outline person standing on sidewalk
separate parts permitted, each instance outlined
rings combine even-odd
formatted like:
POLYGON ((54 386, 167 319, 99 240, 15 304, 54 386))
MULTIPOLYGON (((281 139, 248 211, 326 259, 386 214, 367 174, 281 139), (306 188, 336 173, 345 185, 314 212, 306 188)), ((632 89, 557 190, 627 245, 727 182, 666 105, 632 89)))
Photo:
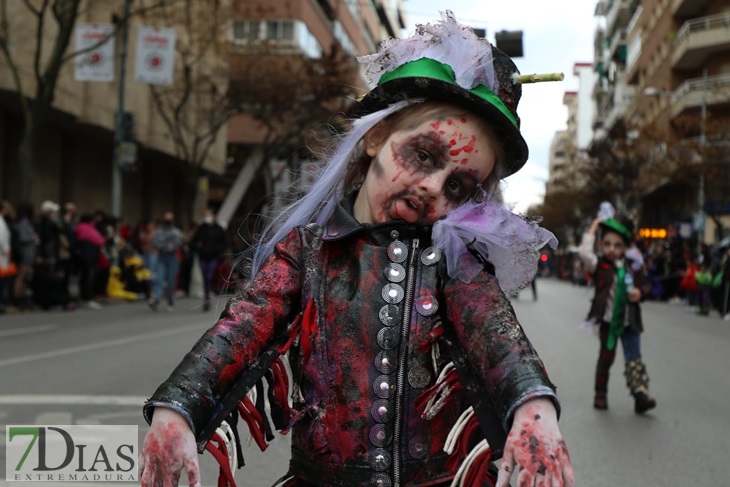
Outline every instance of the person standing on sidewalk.
POLYGON ((156 276, 152 299, 148 302, 153 311, 157 310, 162 294, 163 288, 166 289, 167 303, 167 310, 172 311, 174 307, 174 297, 176 281, 179 268, 178 251, 184 243, 182 231, 175 225, 173 212, 166 212, 163 218, 162 225, 154 231, 152 243, 158 253, 156 270, 153 272, 156 276))
POLYGON ((77 264, 79 268, 79 292, 81 300, 91 309, 101 309, 101 304, 95 300, 95 285, 97 269, 97 265, 102 247, 105 243, 105 239, 93 223, 94 216, 90 213, 86 213, 81 215, 78 223, 76 224, 74 232, 75 236, 77 257, 77 264))
POLYGON ((595 292, 587 321, 597 326, 600 339, 600 350, 596 370, 594 408, 605 411, 608 407, 607 390, 610 369, 615 359, 617 341, 621 340, 625 361, 625 375, 628 387, 635 400, 635 413, 640 414, 655 407, 657 402, 650 396, 648 388, 649 378, 641 356, 640 335, 643 331, 639 304, 643 279, 641 268, 644 262, 629 258, 626 254, 633 241, 633 224, 629 219, 609 217, 595 219, 587 233, 583 235, 579 253, 587 269, 593 276, 595 292), (600 255, 595 254, 594 247, 598 233, 600 255))
POLYGON ((197 252, 200 263, 204 287, 204 299, 203 310, 207 312, 210 308, 210 293, 212 288, 215 275, 228 244, 228 238, 226 233, 222 226, 216 221, 214 212, 211 208, 207 208, 203 222, 197 229, 192 238, 190 247, 193 251, 197 252))

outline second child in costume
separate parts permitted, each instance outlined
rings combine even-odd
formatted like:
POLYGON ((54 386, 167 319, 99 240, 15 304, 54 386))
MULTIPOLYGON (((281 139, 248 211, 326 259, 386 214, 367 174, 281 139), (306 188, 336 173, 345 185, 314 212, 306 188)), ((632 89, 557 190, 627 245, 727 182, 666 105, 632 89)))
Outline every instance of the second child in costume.
POLYGON ((610 369, 614 361, 618 342, 622 344, 625 361, 625 376, 628 388, 635 401, 635 413, 643 413, 656 406, 656 401, 650 396, 648 387, 649 379, 641 356, 640 335, 643 331, 639 304, 643 280, 643 261, 639 253, 630 248, 633 238, 631 221, 610 217, 595 219, 590 228, 583 236, 579 252, 586 268, 593 276, 595 293, 588 316, 588 321, 598 326, 600 341, 600 350, 596 369, 594 407, 601 410, 608 409, 607 390, 610 369), (600 255, 594 250, 598 234, 600 255))
POLYGON ((291 460, 278 486, 404 486, 495 485, 506 487, 514 472, 519 485, 573 486, 573 470, 557 423, 558 403, 553 385, 504 294, 528 285, 534 276, 541 246, 556 243, 553 235, 489 200, 500 179, 518 171, 527 160, 527 146, 520 133, 516 109, 521 91, 514 62, 447 13, 441 23, 420 26, 414 37, 386 42, 378 54, 366 58, 368 73, 378 85, 360 101, 360 115, 328 161, 311 190, 266 231, 253 258, 251 278, 227 306, 217 323, 202 337, 145 405, 144 412, 151 425, 140 454, 143 486, 174 483, 184 470, 189 485, 200 485, 197 452, 232 394, 254 437, 265 447, 266 428, 292 432, 291 460), (498 475, 492 470, 490 460, 503 458, 498 475))

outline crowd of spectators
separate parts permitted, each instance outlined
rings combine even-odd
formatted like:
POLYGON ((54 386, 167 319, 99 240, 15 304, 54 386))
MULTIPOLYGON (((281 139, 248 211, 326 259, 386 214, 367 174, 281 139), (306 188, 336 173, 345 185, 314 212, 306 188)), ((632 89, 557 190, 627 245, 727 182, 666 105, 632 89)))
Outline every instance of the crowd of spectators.
MULTIPOLYGON (((164 225, 164 221, 142 221, 131 227, 125 222, 100 210, 80 213, 72 201, 62 206, 47 199, 37 209, 31 204, 20 204, 17 209, 7 201, 0 202, 0 313, 44 309, 62 309, 70 311, 78 308, 99 309, 114 300, 136 301, 153 299, 156 287, 160 251, 154 246, 155 235, 164 225)), ((194 263, 198 261, 196 248, 198 224, 182 231, 183 243, 174 251, 174 259, 179 263, 172 285, 176 294, 189 294, 194 263)), ((231 270, 223 255, 228 249, 224 245, 216 272, 212 272, 212 291, 221 292, 226 287, 231 270)), ((208 268, 210 255, 205 255, 208 268)))

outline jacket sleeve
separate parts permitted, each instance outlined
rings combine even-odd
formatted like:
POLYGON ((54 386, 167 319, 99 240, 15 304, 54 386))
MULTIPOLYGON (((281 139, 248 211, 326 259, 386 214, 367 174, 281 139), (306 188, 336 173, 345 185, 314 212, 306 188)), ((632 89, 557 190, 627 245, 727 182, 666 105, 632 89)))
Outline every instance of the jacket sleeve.
POLYGON ((538 397, 549 397, 554 401, 556 408, 560 412, 554 385, 550 382, 543 364, 517 320, 512 306, 499 288, 496 277, 482 272, 469 283, 449 279, 444 288, 447 317, 454 327, 458 344, 465 350, 468 362, 475 374, 481 378, 490 397, 491 403, 505 430, 509 430, 515 409, 528 400, 538 397))
POLYGON ((151 422, 154 406, 165 406, 182 414, 188 421, 196 435, 206 423, 218 402, 232 385, 237 377, 246 370, 248 364, 255 364, 263 352, 285 338, 287 326, 300 310, 301 285, 303 272, 301 265, 301 239, 295 230, 276 246, 275 250, 258 272, 254 281, 228 302, 218 322, 203 335, 168 378, 145 404, 144 414, 147 421, 151 422))
POLYGON ((598 257, 594 251, 595 235, 588 233, 584 233, 579 248, 579 255, 585 266, 588 272, 593 273, 596 269, 598 261, 598 257))

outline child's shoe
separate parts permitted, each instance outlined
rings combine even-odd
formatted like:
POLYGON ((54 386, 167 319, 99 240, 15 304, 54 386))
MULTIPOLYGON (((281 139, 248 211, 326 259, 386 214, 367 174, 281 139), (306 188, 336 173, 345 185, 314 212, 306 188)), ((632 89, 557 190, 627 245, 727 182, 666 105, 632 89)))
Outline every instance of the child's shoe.
POLYGON ((639 392, 634 395, 635 401, 635 411, 637 414, 641 414, 647 411, 656 407, 656 403, 655 399, 642 392, 639 392))
POLYGON ((595 394, 593 407, 596 409, 601 410, 607 410, 608 408, 607 397, 605 393, 597 393, 595 394))

